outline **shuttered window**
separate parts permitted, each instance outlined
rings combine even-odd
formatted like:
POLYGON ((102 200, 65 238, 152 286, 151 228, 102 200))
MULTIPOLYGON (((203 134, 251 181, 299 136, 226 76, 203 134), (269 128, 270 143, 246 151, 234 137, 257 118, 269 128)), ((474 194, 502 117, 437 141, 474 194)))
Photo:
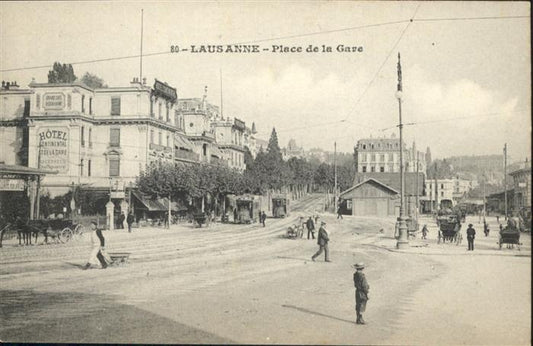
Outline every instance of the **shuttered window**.
POLYGON ((121 107, 121 101, 120 97, 112 97, 111 100, 111 115, 117 116, 115 115, 120 115, 121 107))
POLYGON ((110 146, 113 147, 119 147, 120 145, 120 129, 116 129, 112 128, 111 130, 110 128, 110 146))
POLYGON ((117 157, 110 157, 109 164, 109 176, 113 176, 113 177, 121 175, 120 174, 120 159, 117 157))
POLYGON ((36 94, 36 108, 39 109, 40 109, 40 103, 41 97, 40 99, 40 94, 36 94))

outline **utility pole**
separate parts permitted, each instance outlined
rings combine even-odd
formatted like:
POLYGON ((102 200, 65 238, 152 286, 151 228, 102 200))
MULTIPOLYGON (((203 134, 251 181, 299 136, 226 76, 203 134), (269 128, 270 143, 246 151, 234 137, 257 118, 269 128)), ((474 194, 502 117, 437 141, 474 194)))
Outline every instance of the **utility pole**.
POLYGON ((337 192, 337 173, 336 154, 336 140, 334 143, 334 213, 338 212, 337 211, 337 199, 338 201, 337 192))
POLYGON ((404 201, 405 179, 404 175, 403 154, 403 138, 402 131, 403 127, 402 118, 402 108, 401 108, 403 92, 402 87, 402 77, 400 57, 400 53, 398 53, 398 62, 397 67, 398 81, 396 95, 395 95, 398 100, 399 110, 399 128, 400 150, 400 178, 401 182, 400 189, 400 208, 398 220, 398 229, 399 233, 398 240, 396 246, 399 249, 407 247, 409 242, 408 240, 406 220, 404 216, 404 201))
POLYGON ((504 192, 505 212, 505 220, 507 220, 508 216, 508 210, 507 191, 507 144, 505 143, 503 151, 504 155, 504 192))
POLYGON ((140 71, 139 82, 142 83, 143 73, 142 69, 143 67, 142 61, 143 55, 143 9, 141 9, 141 31, 140 50, 140 71))

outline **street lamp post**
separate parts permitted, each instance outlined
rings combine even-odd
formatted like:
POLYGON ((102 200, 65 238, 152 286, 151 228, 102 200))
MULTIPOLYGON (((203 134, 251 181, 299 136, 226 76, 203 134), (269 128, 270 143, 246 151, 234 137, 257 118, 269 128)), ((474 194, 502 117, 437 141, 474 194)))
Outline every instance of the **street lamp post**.
POLYGON ((404 198, 405 182, 403 160, 403 139, 402 130, 403 128, 401 107, 402 103, 402 77, 400 59, 400 53, 398 53, 398 82, 396 96, 398 100, 399 108, 399 129, 400 151, 400 178, 401 182, 400 189, 400 208, 398 220, 398 228, 399 234, 396 247, 399 249, 406 248, 408 245, 408 241, 406 220, 404 214, 404 198))

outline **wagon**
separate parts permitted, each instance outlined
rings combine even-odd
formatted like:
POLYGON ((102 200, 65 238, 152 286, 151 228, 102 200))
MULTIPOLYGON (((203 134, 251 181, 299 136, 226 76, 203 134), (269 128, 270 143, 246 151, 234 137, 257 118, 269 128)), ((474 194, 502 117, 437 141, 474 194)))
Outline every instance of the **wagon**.
POLYGON ((301 238, 303 235, 303 227, 296 225, 291 225, 293 226, 289 226, 286 233, 286 237, 290 239, 292 239, 301 238))
POLYGON ((520 233, 518 229, 516 228, 505 227, 504 229, 500 231, 500 235, 498 243, 500 249, 501 249, 503 244, 508 244, 509 246, 513 245, 517 245, 518 250, 520 251, 520 247, 521 243, 519 242, 520 238, 520 233))
POLYGON ((82 224, 69 219, 53 219, 49 220, 29 220, 28 226, 39 230, 39 231, 45 235, 45 243, 49 235, 57 239, 61 242, 67 242, 71 240, 76 236, 80 236, 84 233, 84 228, 82 224))
POLYGON ((119 266, 124 265, 128 262, 130 254, 131 253, 122 252, 124 253, 108 253, 109 257, 111 258, 111 262, 110 265, 115 266, 119 266))
POLYGON ((449 241, 450 243, 456 240, 460 230, 461 226, 459 218, 455 215, 444 215, 438 217, 437 221, 439 228, 439 237, 438 241, 440 244, 441 238, 443 242, 449 241))

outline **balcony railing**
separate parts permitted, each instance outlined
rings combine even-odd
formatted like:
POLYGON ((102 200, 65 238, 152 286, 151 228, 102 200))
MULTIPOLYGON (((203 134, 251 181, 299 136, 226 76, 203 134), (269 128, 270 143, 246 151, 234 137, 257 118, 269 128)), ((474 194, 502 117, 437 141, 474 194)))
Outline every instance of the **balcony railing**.
POLYGON ((174 155, 175 159, 184 159, 194 161, 199 161, 199 156, 198 154, 191 151, 189 151, 178 149, 174 149, 174 155))
POLYGON ((169 153, 173 152, 172 151, 172 148, 161 145, 154 143, 150 143, 150 149, 152 149, 158 151, 163 151, 169 153))

